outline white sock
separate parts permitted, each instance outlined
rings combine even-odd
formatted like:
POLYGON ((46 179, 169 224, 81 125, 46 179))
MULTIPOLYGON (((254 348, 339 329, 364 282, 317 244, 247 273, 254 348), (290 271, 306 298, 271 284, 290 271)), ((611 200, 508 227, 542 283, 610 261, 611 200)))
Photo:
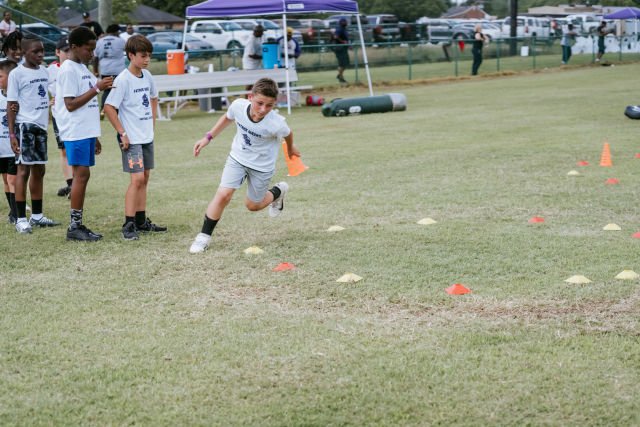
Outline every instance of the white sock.
POLYGON ((33 220, 39 221, 41 218, 42 220, 43 214, 41 213, 39 214, 32 214, 31 217, 33 220))

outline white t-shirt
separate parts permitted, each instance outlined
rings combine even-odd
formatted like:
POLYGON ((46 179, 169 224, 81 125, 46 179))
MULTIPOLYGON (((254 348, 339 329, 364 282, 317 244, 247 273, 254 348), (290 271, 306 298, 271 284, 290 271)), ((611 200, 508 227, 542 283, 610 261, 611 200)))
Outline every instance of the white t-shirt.
POLYGON ((71 112, 67 109, 64 101, 64 97, 77 97, 85 93, 96 85, 97 79, 85 65, 71 60, 66 60, 60 67, 55 90, 56 94, 54 107, 56 120, 59 130, 59 134, 62 141, 75 141, 88 138, 96 138, 101 135, 99 106, 97 95, 81 107, 71 112))
MULTIPOLYGON (((55 98, 55 93, 57 78, 59 73, 60 63, 56 61, 51 63, 47 68, 49 76, 49 84, 48 89, 51 97, 55 98)), ((56 109, 52 107, 52 116, 55 117, 56 109)))
POLYGON ((41 65, 36 69, 27 68, 22 63, 9 74, 7 93, 7 101, 17 101, 19 105, 19 110, 16 116, 16 123, 32 123, 45 130, 47 129, 49 118, 49 100, 47 91, 49 78, 46 67, 41 65))
POLYGON ((236 122, 237 131, 233 141, 230 156, 244 166, 262 172, 270 172, 274 170, 282 140, 291 133, 285 118, 274 111, 269 112, 261 121, 256 123, 251 120, 249 115, 250 101, 246 99, 237 99, 231 104, 226 114, 227 118, 236 122))
POLYGON ((118 116, 122 124, 131 144, 144 144, 152 142, 154 137, 153 120, 153 113, 151 103, 151 99, 158 97, 158 93, 153 79, 151 73, 147 70, 142 70, 142 77, 134 76, 127 68, 116 77, 114 84, 115 88, 111 90, 107 99, 106 103, 118 109, 118 116))
POLYGON ((94 54, 99 62, 99 71, 102 76, 116 76, 126 68, 125 61, 125 41, 118 36, 110 35, 98 39, 94 54))
POLYGON ((248 56, 251 55, 258 55, 262 56, 262 39, 256 37, 252 35, 251 37, 245 46, 242 60, 243 62, 243 69, 248 70, 258 69, 262 68, 262 59, 254 59, 248 56))
POLYGON ((14 21, 12 19, 8 24, 3 18, 0 22, 0 30, 4 30, 5 31, 5 35, 7 35, 15 31, 16 29, 16 25, 14 21))
POLYGON ((5 95, 0 91, 0 158, 14 158, 15 156, 11 148, 9 136, 8 122, 7 115, 7 99, 5 95))
MULTIPOLYGON (((289 56, 288 60, 288 64, 290 69, 296 69, 296 58, 291 55, 294 55, 297 44, 293 39, 287 41, 287 52, 289 56)), ((284 42, 285 38, 280 38, 278 41, 278 56, 281 66, 284 67, 285 65, 285 46, 284 42)))

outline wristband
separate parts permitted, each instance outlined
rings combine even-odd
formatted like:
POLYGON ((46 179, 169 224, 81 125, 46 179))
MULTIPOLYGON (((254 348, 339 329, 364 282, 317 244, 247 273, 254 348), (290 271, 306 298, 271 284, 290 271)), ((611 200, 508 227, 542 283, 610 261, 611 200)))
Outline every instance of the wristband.
POLYGON ((12 138, 15 138, 16 136, 16 134, 15 133, 11 133, 8 135, 12 138))
POLYGON ((128 135, 127 134, 126 132, 122 132, 120 135, 121 139, 122 138, 124 137, 128 135))
POLYGON ((212 136, 211 132, 207 132, 205 135, 205 139, 206 137, 207 141, 211 141, 213 138, 213 134, 212 136))
POLYGON ((97 92, 95 93, 100 93, 100 90, 98 86, 97 85, 92 88, 97 92))

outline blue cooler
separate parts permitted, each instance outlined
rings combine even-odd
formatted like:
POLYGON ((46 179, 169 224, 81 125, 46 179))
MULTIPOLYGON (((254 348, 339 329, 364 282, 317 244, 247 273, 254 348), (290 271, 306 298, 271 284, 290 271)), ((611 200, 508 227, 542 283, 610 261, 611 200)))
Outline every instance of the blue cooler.
POLYGON ((264 69, 271 69, 279 67, 278 52, 278 43, 264 43, 262 49, 262 53, 263 57, 262 60, 264 69))

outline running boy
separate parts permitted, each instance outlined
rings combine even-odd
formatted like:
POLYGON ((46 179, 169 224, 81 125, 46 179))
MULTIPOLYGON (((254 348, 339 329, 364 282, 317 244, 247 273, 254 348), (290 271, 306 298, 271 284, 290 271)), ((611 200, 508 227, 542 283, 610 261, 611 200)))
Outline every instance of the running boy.
POLYGON ((15 183, 17 168, 15 161, 15 155, 11 147, 9 136, 9 131, 7 117, 7 103, 6 92, 9 73, 18 65, 10 60, 0 61, 0 173, 2 176, 5 194, 9 205, 9 209, 8 220, 10 224, 15 224, 16 220, 15 193, 15 183))
POLYGON ((72 182, 72 169, 67 160, 66 151, 64 147, 64 142, 60 139, 58 126, 56 121, 55 96, 55 92, 58 74, 61 65, 67 58, 69 54, 70 48, 68 40, 68 36, 65 35, 59 39, 56 45, 55 55, 60 59, 51 63, 47 68, 49 75, 49 91, 52 97, 52 122, 54 133, 56 138, 57 146, 60 152, 60 159, 63 177, 67 183, 57 191, 57 195, 61 197, 66 197, 70 194, 72 182))
POLYGON ((44 55, 43 41, 33 38, 23 38, 21 45, 25 61, 9 74, 7 94, 8 105, 7 112, 10 139, 13 151, 16 155, 17 173, 15 193, 17 212, 16 230, 22 234, 31 233, 33 226, 48 227, 61 224, 43 215, 43 195, 44 177, 47 160, 47 132, 49 116, 49 100, 47 92, 48 80, 48 73, 45 67, 41 65, 44 55), (27 221, 26 214, 26 197, 28 183, 32 201, 32 217, 27 221), (18 112, 13 111, 18 106, 18 112))
POLYGON ((125 195, 125 220, 122 230, 124 240, 138 240, 138 232, 164 232, 168 228, 153 224, 146 214, 147 189, 151 171, 154 167, 154 129, 158 98, 158 94, 151 73, 147 70, 151 57, 153 46, 147 38, 141 35, 135 35, 128 39, 125 46, 125 51, 130 63, 129 67, 123 71, 116 77, 113 88, 106 101, 104 109, 106 115, 117 133, 122 155, 123 171, 130 174, 130 183, 125 195))
POLYGON ((208 248, 213 230, 220 219, 225 208, 230 201, 234 193, 246 179, 248 183, 248 192, 245 204, 249 211, 259 211, 270 205, 269 213, 273 218, 282 212, 284 205, 284 198, 288 190, 287 182, 280 182, 267 191, 269 183, 275 172, 275 166, 282 139, 286 141, 288 152, 299 157, 300 153, 293 143, 293 135, 282 116, 273 111, 278 93, 278 86, 272 79, 262 78, 255 83, 248 99, 237 99, 230 106, 226 114, 221 117, 213 127, 203 138, 196 142, 193 151, 195 156, 230 124, 235 121, 237 129, 222 175, 220 185, 213 199, 208 205, 202 229, 190 247, 190 253, 202 253, 208 248))
POLYGON ((67 60, 61 65, 56 86, 55 115, 59 130, 60 137, 64 143, 67 155, 68 163, 72 168, 73 178, 71 189, 70 222, 66 235, 67 240, 78 241, 96 241, 102 238, 101 234, 95 233, 83 225, 83 209, 87 185, 90 178, 90 167, 95 165, 95 155, 101 153, 101 145, 98 138, 101 133, 99 108, 97 94, 111 86, 113 81, 111 77, 99 80, 94 75, 86 66, 91 61, 96 44, 96 34, 88 28, 80 26, 71 31, 69 35, 70 52, 67 60))

